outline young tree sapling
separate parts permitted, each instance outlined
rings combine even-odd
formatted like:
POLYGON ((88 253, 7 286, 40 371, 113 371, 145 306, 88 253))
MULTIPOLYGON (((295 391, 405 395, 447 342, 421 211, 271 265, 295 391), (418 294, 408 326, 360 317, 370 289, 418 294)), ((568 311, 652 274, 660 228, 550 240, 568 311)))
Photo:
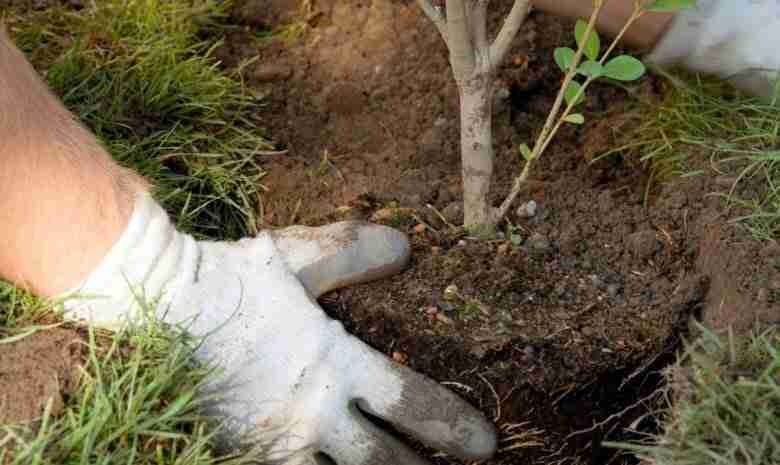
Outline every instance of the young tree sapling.
POLYGON ((416 0, 424 12, 432 20, 449 50, 449 60, 459 92, 460 104, 462 172, 464 207, 464 226, 477 236, 490 236, 497 225, 506 215, 528 177, 533 162, 541 156, 563 124, 584 124, 584 115, 572 111, 585 100, 585 93, 590 84, 601 77, 625 82, 639 79, 645 72, 645 68, 639 60, 627 55, 609 59, 616 46, 631 25, 647 12, 671 12, 692 6, 696 0, 635 0, 632 14, 621 31, 602 55, 601 41, 595 30, 595 24, 605 0, 593 0, 593 12, 588 22, 578 21, 575 30, 577 49, 560 48, 555 51, 555 60, 565 74, 562 86, 545 124, 532 148, 523 143, 519 149, 525 164, 521 173, 515 180, 508 196, 497 209, 488 200, 494 168, 494 156, 492 134, 492 107, 495 76, 499 66, 509 51, 512 42, 531 9, 530 0, 516 0, 493 42, 488 39, 488 8, 491 0, 416 0))

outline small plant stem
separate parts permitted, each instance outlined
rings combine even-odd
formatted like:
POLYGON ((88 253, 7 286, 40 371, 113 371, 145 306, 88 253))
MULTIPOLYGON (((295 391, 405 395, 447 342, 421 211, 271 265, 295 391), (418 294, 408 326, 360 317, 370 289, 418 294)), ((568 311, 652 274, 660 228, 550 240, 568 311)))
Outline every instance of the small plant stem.
POLYGON ((530 10, 530 0, 515 0, 514 4, 508 16, 493 43, 489 48, 489 52, 491 67, 491 72, 494 72, 506 55, 517 32, 525 20, 530 10))
POLYGON ((631 16, 618 34, 610 45, 607 50, 604 54, 599 62, 600 64, 604 65, 609 57, 628 30, 635 21, 639 19, 642 15, 642 11, 638 9, 635 9, 631 16))
MULTIPOLYGON (((509 209, 522 188, 522 184, 526 181, 530 171, 530 167, 535 159, 541 155, 544 142, 548 140, 548 134, 556 127, 555 122, 564 100, 565 92, 577 73, 577 68, 584 54, 586 42, 584 39, 579 46, 551 110, 543 128, 538 137, 533 150, 526 163, 521 175, 515 179, 513 186, 508 195, 497 210, 494 220, 496 224, 508 213, 509 209)), ((599 1, 590 18, 585 33, 585 37, 589 36, 595 28, 595 24, 603 3, 599 1)))
MULTIPOLYGON (((577 73, 577 69, 584 53, 585 49, 586 41, 583 40, 576 53, 552 108, 549 114, 544 126, 537 139, 530 159, 536 158, 541 152, 539 149, 551 130, 558 115, 564 100, 565 91, 571 83, 577 73)), ((591 34, 595 27, 596 20, 601 9, 600 2, 599 5, 593 12, 588 23, 584 36, 587 37, 591 34)))
MULTIPOLYGON (((559 115, 566 90, 577 73, 577 69, 584 53, 585 39, 577 51, 559 92, 554 105, 527 161, 521 173, 515 180, 510 192, 497 210, 495 218, 496 224, 508 214, 509 208, 519 194, 530 173, 530 168, 534 161, 544 153, 566 119, 570 114, 580 97, 595 79, 594 77, 588 77, 577 94, 566 107, 563 112, 559 115)), ((600 60, 600 65, 604 64, 633 23, 642 16, 641 8, 637 7, 619 33, 612 42, 600 60)), ((585 33, 586 39, 592 32, 601 7, 601 3, 593 11, 585 33)))
MULTIPOLYGON (((641 11, 636 9, 620 32, 612 42, 598 63, 604 65, 614 49, 630 27, 641 15, 641 11)), ((550 143, 557 133, 563 123, 570 114, 575 105, 569 104, 559 118, 552 131, 550 132, 539 151, 539 154, 544 153, 550 143)), ((581 87, 576 97, 571 100, 576 103, 582 94, 583 95, 595 78, 589 76, 581 87)))

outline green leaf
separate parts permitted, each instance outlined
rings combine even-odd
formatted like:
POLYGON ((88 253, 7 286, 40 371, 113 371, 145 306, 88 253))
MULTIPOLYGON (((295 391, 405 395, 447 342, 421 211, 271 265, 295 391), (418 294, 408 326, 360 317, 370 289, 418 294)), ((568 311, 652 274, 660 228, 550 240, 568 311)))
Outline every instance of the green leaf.
POLYGON ((556 48, 554 55, 555 62, 556 62, 563 72, 568 72, 569 69, 574 60, 575 52, 572 48, 564 47, 562 48, 556 48))
POLYGON ((674 12, 693 7, 696 3, 696 0, 657 0, 650 5, 644 8, 644 11, 657 12, 674 12))
POLYGON ((604 67, 597 61, 590 60, 585 62, 580 65, 577 71, 584 76, 589 77, 598 78, 604 74, 604 67))
POLYGON ((532 153, 531 150, 527 144, 524 143, 520 145, 519 150, 520 153, 523 158, 527 161, 529 161, 532 153))
POLYGON ((645 73, 646 69, 643 63, 635 58, 627 55, 623 55, 612 59, 604 66, 604 75, 609 78, 621 81, 633 81, 642 77, 645 73))
POLYGON ((567 104, 574 106, 574 105, 578 105, 583 102, 585 97, 584 92, 580 93, 582 87, 579 83, 575 81, 571 81, 564 94, 567 104), (577 97, 578 93, 581 94, 577 97))
POLYGON ((584 115, 578 113, 576 114, 571 114, 567 116, 564 120, 565 121, 573 124, 580 125, 584 124, 585 120, 585 119, 584 115))
POLYGON ((583 41, 587 40, 584 46, 584 54, 591 60, 597 60, 600 52, 601 45, 599 36, 595 29, 591 31, 587 38, 585 36, 585 31, 586 33, 588 23, 582 20, 578 20, 575 27, 575 37, 579 47, 583 47, 583 41))

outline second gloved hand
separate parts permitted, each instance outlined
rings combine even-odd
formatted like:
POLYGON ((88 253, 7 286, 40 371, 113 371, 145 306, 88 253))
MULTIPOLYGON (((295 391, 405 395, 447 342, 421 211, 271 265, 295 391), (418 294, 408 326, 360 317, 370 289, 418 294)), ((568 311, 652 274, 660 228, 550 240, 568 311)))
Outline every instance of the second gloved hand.
POLYGON ((426 463, 406 446, 368 420, 366 413, 381 419, 430 446, 468 460, 489 457, 496 448, 495 432, 483 415, 437 383, 393 362, 346 333, 340 324, 324 315, 314 298, 332 289, 398 272, 408 261, 409 247, 404 235, 385 227, 349 222, 318 228, 296 227, 232 243, 198 241, 175 230, 164 211, 148 196, 139 197, 129 226, 100 265, 75 292, 80 296, 65 302, 71 316, 109 327, 138 317, 137 297, 160 297, 157 317, 204 339, 196 356, 219 367, 220 374, 203 394, 216 397, 209 410, 227 421, 222 438, 234 443, 249 441, 263 446, 264 459, 280 463, 322 463, 323 454, 339 465, 405 465, 426 463))
POLYGON ((694 71, 717 75, 746 92, 772 100, 777 96, 778 73, 780 69, 780 3, 775 0, 698 0, 696 6, 677 14, 670 29, 649 56, 648 61, 662 65, 679 63, 694 71))

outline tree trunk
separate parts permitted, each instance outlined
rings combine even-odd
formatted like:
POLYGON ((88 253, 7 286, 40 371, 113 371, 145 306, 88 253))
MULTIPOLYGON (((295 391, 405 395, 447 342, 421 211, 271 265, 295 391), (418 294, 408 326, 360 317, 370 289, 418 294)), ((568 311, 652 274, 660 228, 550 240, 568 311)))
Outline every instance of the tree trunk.
POLYGON ((460 85, 460 97, 462 172, 464 200, 464 226, 476 236, 486 236, 494 231, 493 211, 488 198, 493 171, 494 158, 492 140, 492 105, 493 85, 489 75, 482 75, 460 85))

